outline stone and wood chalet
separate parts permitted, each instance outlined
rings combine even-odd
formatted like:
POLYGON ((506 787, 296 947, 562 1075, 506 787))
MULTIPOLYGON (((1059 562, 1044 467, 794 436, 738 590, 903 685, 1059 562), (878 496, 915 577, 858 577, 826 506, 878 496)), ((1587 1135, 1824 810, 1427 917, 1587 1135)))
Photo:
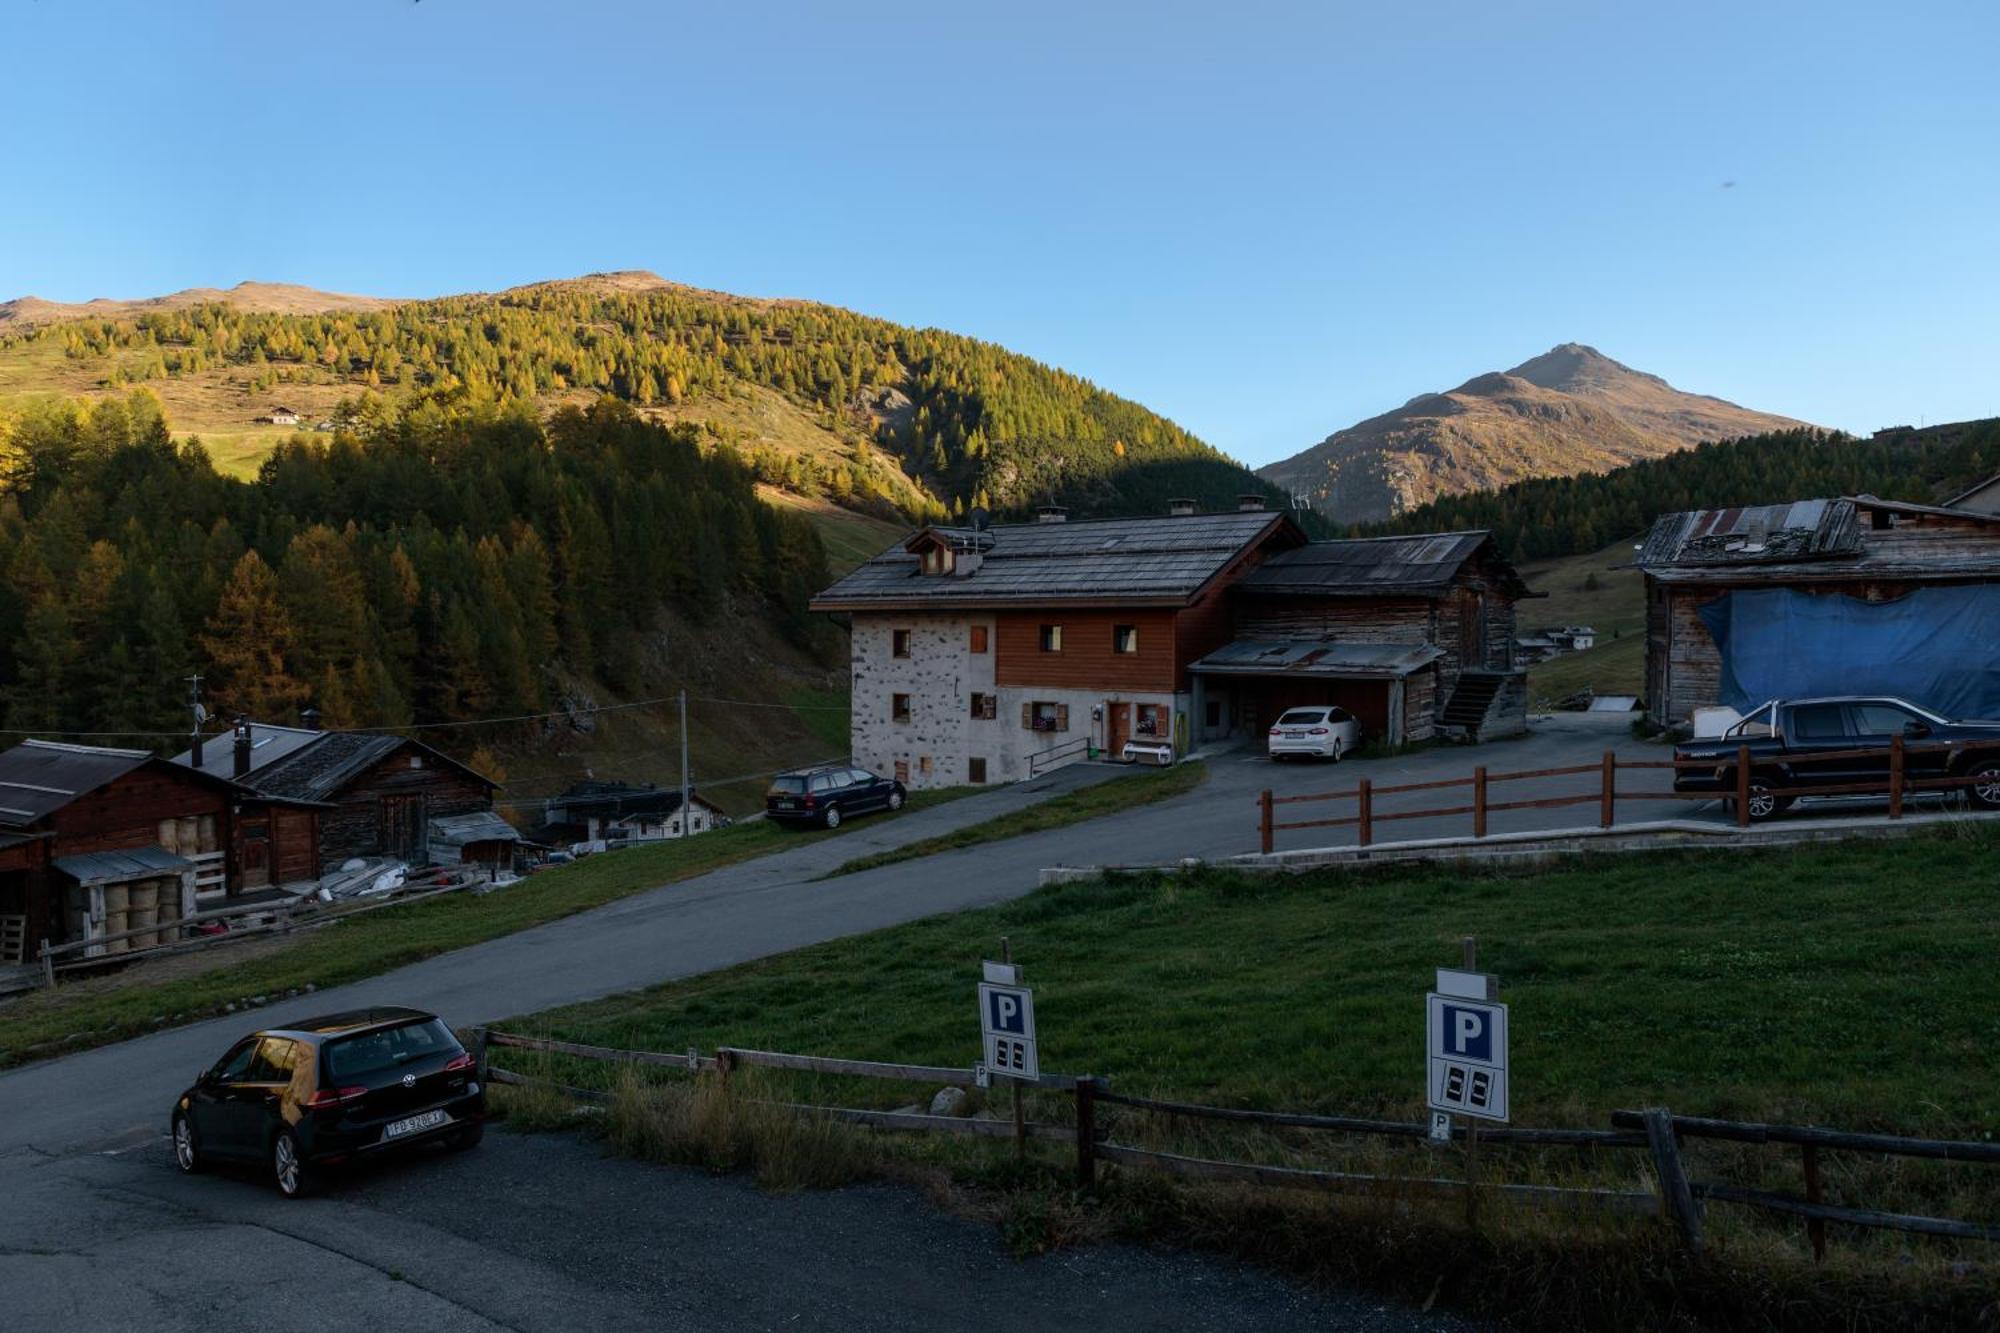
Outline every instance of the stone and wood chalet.
POLYGON ((813 599, 813 608, 851 618, 853 761, 919 788, 1013 780, 1094 750, 1118 758, 1128 742, 1163 743, 1178 753, 1225 738, 1258 738, 1281 711, 1302 703, 1339 703, 1354 710, 1369 737, 1395 743, 1427 739, 1445 728, 1491 736, 1525 726, 1524 673, 1514 664, 1514 602, 1527 591, 1485 532, 1312 543, 1289 516, 1247 496, 1235 512, 1199 513, 1185 500, 1158 516, 1074 521, 1050 505, 1033 522, 986 527, 927 527, 861 565, 813 599))

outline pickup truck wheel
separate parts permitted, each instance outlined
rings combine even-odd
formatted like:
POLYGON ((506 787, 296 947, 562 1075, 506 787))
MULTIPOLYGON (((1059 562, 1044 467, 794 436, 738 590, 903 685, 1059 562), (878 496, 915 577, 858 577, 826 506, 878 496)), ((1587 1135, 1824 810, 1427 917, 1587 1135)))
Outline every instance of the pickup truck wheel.
POLYGON ((1991 810, 2000 809, 2000 761, 1988 759, 1977 762, 1967 768, 1966 776, 1970 781, 1967 791, 1972 802, 1980 807, 1991 810))
POLYGON ((1788 798, 1781 798, 1774 795, 1767 781, 1753 778, 1748 787, 1748 817, 1753 822, 1761 822, 1775 817, 1784 811, 1791 803, 1788 798))

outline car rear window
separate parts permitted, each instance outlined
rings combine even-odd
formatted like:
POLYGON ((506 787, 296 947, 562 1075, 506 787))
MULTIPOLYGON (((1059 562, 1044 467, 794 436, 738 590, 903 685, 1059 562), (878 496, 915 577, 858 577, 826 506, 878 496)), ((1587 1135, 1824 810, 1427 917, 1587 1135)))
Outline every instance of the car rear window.
POLYGON ((773 793, 784 794, 803 794, 806 789, 806 780, 803 776, 789 775, 774 778, 770 789, 773 793))
POLYGON ((1339 723, 1353 720, 1352 715, 1342 708, 1336 707, 1329 710, 1328 717, 1329 721, 1339 723))
POLYGON ((1279 724, 1293 726, 1314 724, 1325 720, 1326 714, 1325 709, 1297 709, 1286 712, 1279 720, 1279 724))
POLYGON ((330 1077, 338 1083, 397 1069, 412 1062, 460 1050, 456 1040, 440 1019, 432 1018, 331 1040, 325 1044, 324 1053, 330 1077))

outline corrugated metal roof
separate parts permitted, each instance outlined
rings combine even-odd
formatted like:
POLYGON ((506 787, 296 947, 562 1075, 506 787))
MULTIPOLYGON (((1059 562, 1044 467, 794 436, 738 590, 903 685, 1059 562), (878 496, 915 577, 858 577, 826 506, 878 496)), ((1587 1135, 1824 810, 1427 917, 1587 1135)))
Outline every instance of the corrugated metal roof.
POLYGON ((1317 542, 1276 555, 1246 577, 1239 586, 1258 594, 1339 596, 1378 595, 1389 591, 1433 595, 1447 590, 1465 563, 1491 540, 1484 530, 1317 542))
POLYGON ((84 884, 145 878, 180 873, 194 868, 192 862, 155 845, 123 850, 82 853, 56 858, 51 864, 58 870, 84 884))
POLYGON ((2000 575, 2000 547, 1989 529, 2000 516, 1861 496, 1764 506, 1695 511, 1660 516, 1642 544, 1634 564, 1652 576, 1671 583, 1694 583, 1843 581, 1857 579, 1991 578, 2000 575), (1946 521, 1934 540, 1871 542, 1872 520, 1863 514, 1946 521))
MULTIPOLYGON (((253 721, 250 773, 254 773, 302 749, 326 733, 322 731, 253 721)), ((234 739, 231 733, 225 732, 207 739, 203 748, 203 771, 229 776, 234 773, 234 739)), ((172 756, 171 762, 192 767, 192 750, 172 756)))
POLYGON ((1432 644, 1365 642, 1327 639, 1314 641, 1236 640, 1190 665, 1191 672, 1210 674, 1297 676, 1335 678, 1395 678, 1409 675, 1446 655, 1432 644))
POLYGON ((85 746, 35 740, 28 740, 0 754, 0 823, 15 825, 30 824, 64 807, 79 796, 103 786, 148 762, 152 757, 147 751, 85 746))
POLYGON ((1635 563, 1642 568, 1697 565, 1750 565, 1851 557, 1861 553, 1863 540, 1853 501, 1817 499, 1780 504, 1691 511, 1660 516, 1648 534, 1635 563))
POLYGON ((922 575, 917 558, 899 542, 839 580, 813 600, 814 609, 839 610, 872 606, 1074 601, 1103 599, 1185 601, 1261 535, 1277 527, 1297 532, 1284 512, 1241 511, 1232 513, 1000 525, 982 534, 992 541, 975 573, 963 575, 922 575))
POLYGON ((442 845, 460 847, 473 842, 492 841, 521 842, 521 834, 501 816, 491 811, 479 811, 459 815, 431 817, 428 821, 428 841, 442 845))

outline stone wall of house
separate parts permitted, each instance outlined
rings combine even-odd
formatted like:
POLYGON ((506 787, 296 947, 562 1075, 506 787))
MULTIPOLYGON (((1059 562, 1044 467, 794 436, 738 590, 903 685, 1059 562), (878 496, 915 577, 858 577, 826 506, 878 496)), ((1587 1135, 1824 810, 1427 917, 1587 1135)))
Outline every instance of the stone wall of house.
POLYGON ((1167 739, 1179 739, 1174 720, 1189 716, 1191 700, 1185 695, 1028 685, 1002 688, 994 686, 994 631, 991 618, 974 613, 956 614, 874 612, 854 614, 851 632, 851 738, 853 763, 900 780, 913 790, 958 785, 977 781, 975 759, 984 761, 984 782, 1001 784, 1026 778, 1033 755, 1085 739, 1102 748, 1108 740, 1106 719, 1092 714, 1112 701, 1163 706, 1168 712, 1167 739), (1067 730, 1047 732, 1024 724, 1024 711, 1039 702, 1067 707, 1067 730), (973 716, 973 695, 993 696, 992 718, 973 716), (972 652, 974 626, 986 628, 986 652, 972 652), (897 631, 908 633, 908 656, 895 655, 897 631), (895 698, 908 696, 908 718, 896 717, 895 698))

